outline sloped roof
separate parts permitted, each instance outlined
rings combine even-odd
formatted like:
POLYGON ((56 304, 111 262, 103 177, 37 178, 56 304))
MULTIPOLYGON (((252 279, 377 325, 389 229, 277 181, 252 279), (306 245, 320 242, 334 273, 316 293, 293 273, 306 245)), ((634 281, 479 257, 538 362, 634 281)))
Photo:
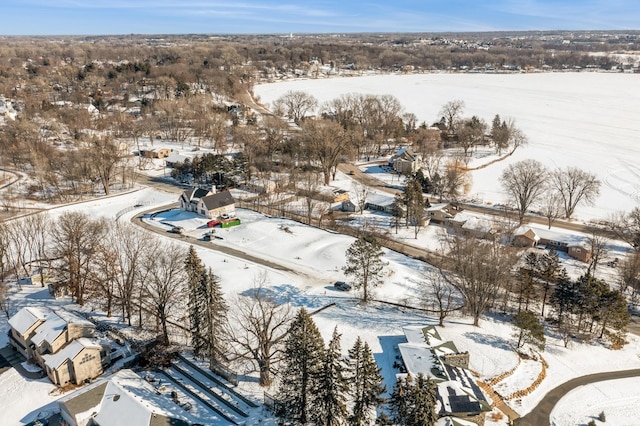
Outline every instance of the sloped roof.
POLYGON ((52 369, 56 369, 68 359, 73 360, 84 348, 91 348, 101 350, 102 346, 95 340, 86 338, 80 338, 72 341, 66 346, 54 354, 43 355, 43 358, 47 366, 52 369))
POLYGON ((43 323, 37 327, 35 335, 30 339, 34 344, 39 345, 44 341, 50 344, 64 331, 67 326, 67 322, 55 313, 52 312, 47 315, 47 317, 43 323))
POLYGON ((168 411, 167 404, 171 404, 172 409, 175 405, 171 400, 156 393, 154 388, 139 376, 130 370, 121 370, 109 379, 96 416, 95 421, 101 426, 139 425, 160 426, 187 426, 191 424, 191 418, 185 413, 180 413, 175 410, 168 411))
POLYGON ((35 335, 32 337, 31 341, 37 345, 39 345, 44 341, 50 344, 67 328, 68 324, 73 324, 81 326, 94 328, 95 326, 87 320, 64 310, 59 310, 57 311, 50 311, 41 325, 37 327, 35 335))
POLYGON ((225 206, 232 205, 235 203, 234 199, 229 191, 224 191, 214 194, 208 195, 202 198, 202 201, 208 210, 212 210, 220 208, 225 206))
POLYGON ((24 307, 9 319, 9 323, 12 328, 22 335, 23 335, 35 324, 40 321, 44 321, 51 312, 50 310, 44 308, 34 307, 24 307))
POLYGON ((183 193, 186 199, 190 201, 195 199, 199 199, 204 197, 211 193, 210 192, 210 191, 200 188, 191 188, 193 189, 185 190, 183 193))

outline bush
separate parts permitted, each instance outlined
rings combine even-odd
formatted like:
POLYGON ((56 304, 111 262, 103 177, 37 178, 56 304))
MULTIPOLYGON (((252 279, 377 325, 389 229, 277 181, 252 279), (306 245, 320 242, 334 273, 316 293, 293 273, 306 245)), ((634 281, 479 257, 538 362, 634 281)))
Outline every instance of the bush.
POLYGON ((596 426, 595 420, 591 420, 587 425, 588 426, 596 426))
POLYGON ((601 411, 598 416, 598 420, 600 420, 602 422, 606 422, 606 417, 604 411, 601 411))

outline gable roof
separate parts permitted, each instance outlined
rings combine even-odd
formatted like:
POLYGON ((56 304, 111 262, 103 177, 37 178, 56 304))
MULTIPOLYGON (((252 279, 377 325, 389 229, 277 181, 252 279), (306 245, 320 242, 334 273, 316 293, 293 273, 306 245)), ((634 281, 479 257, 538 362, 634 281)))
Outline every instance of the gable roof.
POLYGON ((46 309, 35 307, 24 307, 9 319, 9 323, 12 328, 22 335, 23 335, 38 322, 45 320, 50 311, 46 309))
POLYGON ((35 335, 33 336, 31 340, 34 344, 39 345, 44 341, 50 344, 52 344, 59 335, 67 328, 69 324, 74 324, 80 326, 92 328, 96 327, 92 323, 85 319, 66 311, 61 310, 57 311, 49 311, 43 323, 37 327, 35 335))
POLYGON ((211 191, 200 188, 192 188, 184 191, 182 195, 189 201, 196 199, 201 199, 211 193, 209 192, 211 191))
POLYGON ((86 338, 79 338, 72 341, 65 347, 54 354, 43 355, 43 358, 47 366, 52 369, 56 369, 67 360, 73 360, 84 348, 89 348, 101 350, 102 346, 95 340, 86 338))
POLYGON ((205 196, 201 200, 205 206, 208 210, 212 210, 226 206, 235 204, 235 202, 230 192, 228 191, 222 191, 222 192, 205 196))
POLYGON ((59 400, 58 404, 65 407, 67 412, 74 416, 76 421, 92 419, 93 423, 102 426, 136 425, 144 426, 187 426, 195 423, 195 420, 165 396, 157 394, 155 388, 131 370, 121 370, 106 379, 101 379, 93 384, 82 388, 76 392, 59 400))

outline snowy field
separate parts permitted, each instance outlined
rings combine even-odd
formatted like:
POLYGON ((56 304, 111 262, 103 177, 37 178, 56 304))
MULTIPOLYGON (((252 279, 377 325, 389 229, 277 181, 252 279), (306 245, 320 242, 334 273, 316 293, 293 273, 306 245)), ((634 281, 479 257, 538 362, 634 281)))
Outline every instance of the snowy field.
POLYGON ((493 204, 504 202, 504 196, 496 182, 504 168, 517 161, 534 158, 551 167, 576 166, 596 174, 602 182, 601 194, 595 206, 580 206, 576 212, 576 217, 584 220, 607 218, 613 213, 630 210, 640 204, 640 166, 636 161, 640 156, 640 146, 637 142, 640 126, 637 115, 640 110, 640 76, 632 74, 594 73, 504 74, 437 74, 394 75, 298 80, 259 85, 253 89, 261 102, 267 105, 289 90, 300 90, 310 93, 322 103, 336 98, 345 93, 358 93, 379 95, 390 94, 397 97, 407 112, 414 113, 420 122, 432 123, 439 120, 438 113, 444 103, 453 100, 461 100, 465 102, 464 116, 477 115, 490 123, 496 113, 503 118, 512 117, 528 137, 529 144, 504 161, 473 173, 473 185, 469 197, 493 204))
POLYGON ((640 384, 640 378, 631 378, 607 381, 580 387, 572 391, 560 400, 551 414, 551 425, 556 426, 588 424, 593 419, 597 425, 635 426, 639 424, 640 414, 640 395, 638 391, 640 384), (606 423, 598 421, 598 416, 603 411, 606 417, 606 423))
MULTIPOLYGON (((198 246, 196 250, 205 263, 220 277, 223 290, 232 307, 235 296, 252 287, 254 280, 263 273, 267 275, 270 287, 276 297, 312 311, 331 304, 335 305, 313 316, 323 335, 328 341, 335 325, 342 334, 342 347, 345 354, 359 336, 368 342, 382 371, 387 389, 392 389, 397 371, 393 368, 397 343, 403 341, 402 326, 435 324, 434 318, 409 309, 398 309, 375 303, 364 306, 358 304, 352 293, 335 291, 331 283, 344 278, 340 268, 345 264, 344 252, 353 239, 280 218, 272 218, 239 208, 237 212, 243 225, 225 229, 216 228, 216 235, 223 238, 210 243, 213 249, 217 245, 231 247, 261 259, 286 267, 289 271, 274 269, 198 246)), ((573 344, 566 350, 561 341, 551 336, 543 355, 549 365, 546 378, 537 390, 525 398, 509 402, 521 414, 530 411, 548 391, 566 380, 589 373, 640 367, 640 342, 636 336, 629 336, 629 344, 619 351, 612 351, 600 345, 573 344)), ((481 321, 481 328, 472 328, 470 318, 453 315, 440 332, 443 338, 454 341, 458 349, 471 352, 471 368, 486 380, 517 367, 517 358, 511 347, 513 330, 506 317, 488 317, 481 321)), ((26 381, 12 371, 0 376, 0 389, 10 389, 16 392, 0 392, 0 424, 19 424, 35 417, 45 403, 54 401, 57 396, 48 394, 54 387, 45 381, 26 381)), ((433 273, 428 265, 387 250, 384 259, 388 263, 386 283, 374 290, 378 299, 420 305, 420 294, 424 292, 423 275, 433 273)), ((128 221, 141 211, 175 202, 176 195, 145 189, 124 195, 55 209, 50 213, 53 217, 65 210, 77 210, 96 216, 128 221)), ((172 239, 186 247, 191 238, 199 238, 207 231, 204 219, 171 210, 145 219, 163 231, 167 231, 172 223, 185 227, 188 238, 172 239)), ((509 394, 528 386, 539 373, 540 363, 522 362, 511 376, 498 384, 501 394, 509 394)), ((32 304, 40 305, 67 304, 68 300, 52 301, 45 290, 30 287, 15 295, 14 308, 32 304)), ((6 343, 7 321, 0 319, 0 345, 6 343)), ((255 383, 242 383, 244 391, 258 395, 260 391, 255 383)), ((424 236, 430 235, 436 227, 429 227, 424 236)), ((561 407, 557 415, 565 415, 561 407)))

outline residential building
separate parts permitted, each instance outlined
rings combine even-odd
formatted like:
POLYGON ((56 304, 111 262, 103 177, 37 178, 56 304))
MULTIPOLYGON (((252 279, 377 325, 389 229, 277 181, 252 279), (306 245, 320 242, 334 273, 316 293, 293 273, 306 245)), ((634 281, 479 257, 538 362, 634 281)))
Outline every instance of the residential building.
POLYGON ((390 157, 388 161, 389 165, 393 168, 393 170, 399 173, 408 175, 416 172, 419 167, 419 163, 417 155, 408 147, 403 147, 398 150, 394 155, 390 157))
POLYGON ((437 203, 429 205, 425 210, 425 214, 429 219, 431 223, 439 224, 450 225, 452 220, 456 217, 456 215, 462 211, 462 208, 453 204, 444 202, 446 203, 437 203))
POLYGON ((63 310, 53 310, 41 307, 24 307, 9 319, 9 341, 12 346, 27 359, 35 361, 47 374, 55 385, 64 385, 70 383, 80 383, 87 379, 92 379, 102 374, 102 367, 110 362, 108 345, 103 345, 93 338, 95 333, 95 325, 80 317, 63 310))
POLYGON ((415 377, 420 374, 433 380, 437 386, 438 415, 442 417, 448 416, 467 417, 476 416, 490 410, 490 405, 469 369, 469 352, 459 352, 453 342, 443 340, 434 326, 421 327, 416 326, 402 328, 408 342, 397 344, 403 363, 403 375, 408 373, 415 377))
POLYGON ((235 217, 235 201, 229 191, 223 191, 219 193, 199 188, 193 188, 183 192, 179 197, 180 208, 186 211, 190 211, 206 217, 210 219, 219 219, 225 216, 231 217, 235 217))
POLYGON ((139 426, 189 426, 198 422, 165 395, 161 395, 152 385, 131 370, 121 370, 107 378, 103 378, 68 395, 63 397, 57 401, 62 419, 70 426, 84 426, 88 425, 109 426, 134 425, 139 426))

